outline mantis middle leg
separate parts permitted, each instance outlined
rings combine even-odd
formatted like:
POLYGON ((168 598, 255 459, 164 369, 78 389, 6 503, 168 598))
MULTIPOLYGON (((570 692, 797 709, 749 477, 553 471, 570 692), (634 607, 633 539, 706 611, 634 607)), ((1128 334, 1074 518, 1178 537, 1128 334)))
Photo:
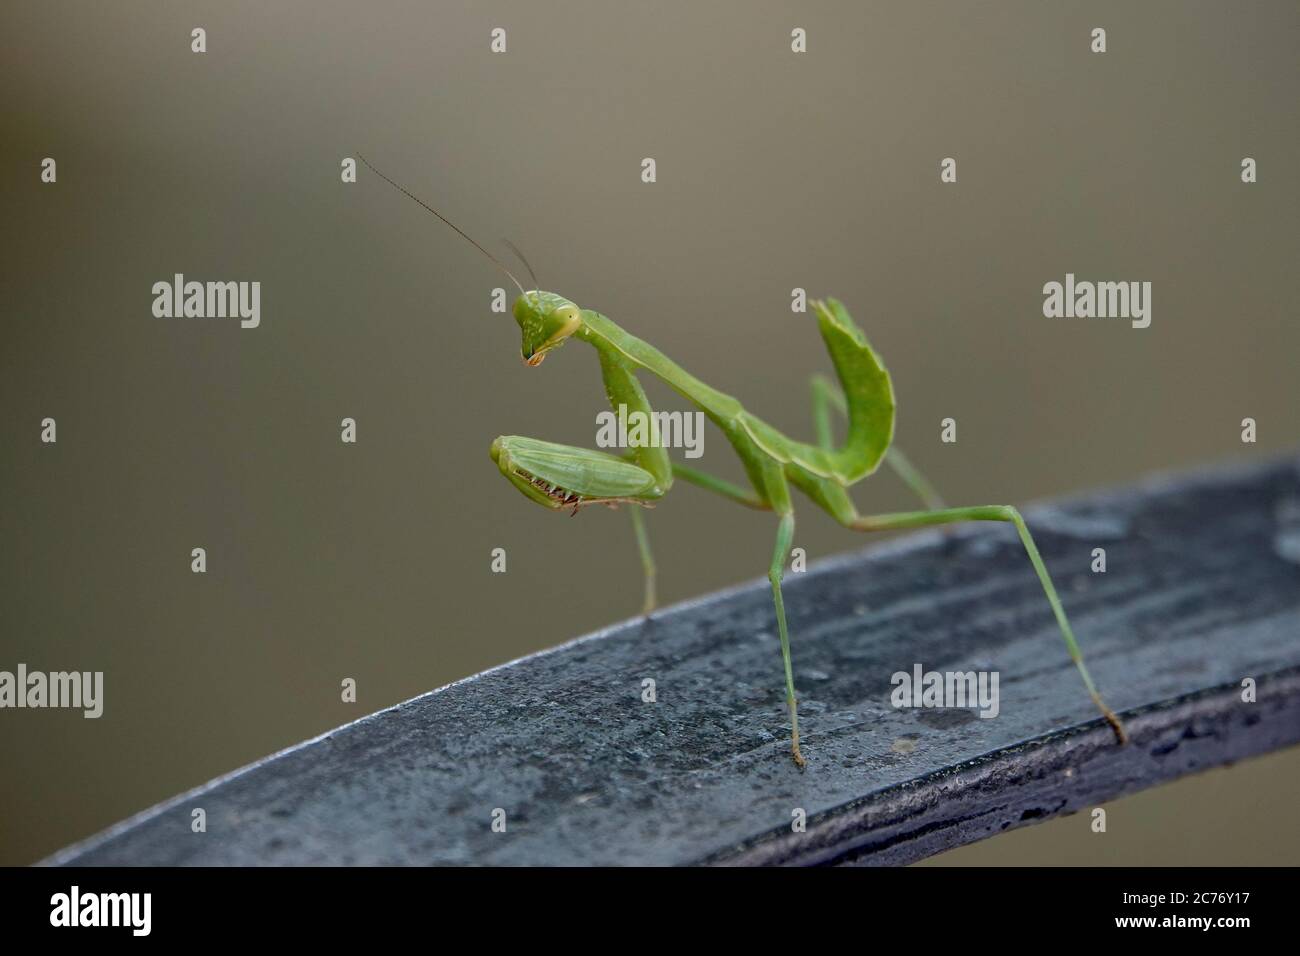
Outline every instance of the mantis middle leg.
POLYGON ((788 631, 781 587, 785 563, 793 538, 795 523, 793 511, 788 511, 781 516, 773 556, 768 575, 773 594, 783 660, 786 685, 787 703, 791 724, 792 756, 797 766, 803 768, 806 762, 801 754, 796 695, 793 678, 788 631))
POLYGON ((768 572, 773 598, 783 662, 787 705, 790 718, 792 757, 800 769, 806 765, 801 752, 797 708, 788 628, 783 600, 782 585, 785 562, 789 555, 795 528, 795 520, 787 482, 779 466, 765 459, 755 468, 756 486, 762 494, 746 490, 723 479, 674 463, 673 467, 676 476, 745 506, 760 510, 775 510, 780 516, 774 549, 768 572))

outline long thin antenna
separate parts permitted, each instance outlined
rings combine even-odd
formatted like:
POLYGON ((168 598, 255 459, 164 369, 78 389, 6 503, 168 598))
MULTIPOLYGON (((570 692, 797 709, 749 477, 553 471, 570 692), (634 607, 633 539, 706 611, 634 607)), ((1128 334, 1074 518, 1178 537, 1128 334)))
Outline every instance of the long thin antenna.
POLYGON ((500 239, 516 256, 525 266, 533 282, 535 289, 540 289, 541 285, 537 278, 536 274, 528 261, 521 251, 507 238, 500 239))
POLYGON ((357 157, 372 171, 382 179, 409 198, 434 215, 477 249, 506 274, 519 289, 521 295, 526 295, 524 288, 517 278, 500 260, 442 214, 381 171, 372 164, 362 155, 358 152, 357 157))

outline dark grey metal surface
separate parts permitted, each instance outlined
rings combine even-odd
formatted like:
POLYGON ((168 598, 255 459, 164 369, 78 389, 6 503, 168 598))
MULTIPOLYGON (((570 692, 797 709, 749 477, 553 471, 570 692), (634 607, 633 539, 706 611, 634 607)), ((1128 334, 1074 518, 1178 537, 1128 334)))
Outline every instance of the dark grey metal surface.
POLYGON ((788 756, 779 649, 766 580, 624 624, 449 686, 343 727, 142 814, 46 862, 81 864, 480 864, 901 863, 1196 770, 1300 742, 1300 460, 1288 459, 1169 478, 1026 512, 1104 695, 1125 716, 1134 741, 1120 749, 1081 689, 1033 573, 1010 526, 968 526, 951 535, 925 532, 787 576, 786 591, 808 769, 799 773, 788 756), (889 704, 890 676, 919 664, 934 670, 1000 671, 1001 714, 993 720, 956 710, 897 710, 889 704), (1096 546, 1107 549, 1107 574, 1088 569, 1096 546), (207 833, 190 832, 191 809, 207 811, 207 833), (1258 702, 1241 702, 1241 680, 1258 681, 1258 702), (807 833, 790 831, 794 808, 808 812, 807 833), (656 681, 657 702, 641 701, 644 678, 656 681), (490 828, 495 808, 506 811, 506 833, 490 828))

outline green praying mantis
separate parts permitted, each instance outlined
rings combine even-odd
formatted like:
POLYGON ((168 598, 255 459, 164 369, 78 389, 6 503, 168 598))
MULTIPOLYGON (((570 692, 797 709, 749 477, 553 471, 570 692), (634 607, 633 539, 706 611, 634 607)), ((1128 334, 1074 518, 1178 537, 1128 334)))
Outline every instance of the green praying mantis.
POLYGON ((1041 583, 1069 653, 1087 691, 1121 744, 1128 740, 1124 725, 1101 697, 1088 670, 1052 580, 1020 512, 1010 504, 949 508, 893 442, 896 403, 890 374, 842 304, 833 298, 811 302, 840 386, 817 374, 811 379, 815 445, 794 440, 745 409, 739 401, 705 384, 650 344, 630 334, 602 313, 582 308, 564 296, 540 290, 527 260, 511 246, 530 273, 535 289, 527 291, 505 265, 451 221, 357 155, 374 173, 443 221, 503 271, 520 291, 512 310, 522 334, 522 359, 532 368, 571 339, 592 346, 599 359, 607 399, 616 411, 620 405, 656 420, 636 374, 649 371, 690 402, 721 430, 745 469, 751 489, 671 460, 655 437, 623 456, 521 436, 500 436, 491 443, 490 456, 505 478, 530 500, 551 510, 576 512, 592 505, 629 506, 645 579, 644 614, 655 607, 655 566, 641 510, 665 498, 677 478, 751 509, 773 512, 777 519, 776 541, 768 572, 782 652, 793 761, 802 769, 806 764, 800 745, 797 702, 782 589, 783 569, 795 532, 792 486, 849 530, 871 532, 980 521, 1013 523, 1041 583), (847 489, 875 472, 882 463, 887 463, 921 499, 927 510, 874 515, 860 515, 847 489), (847 418, 847 438, 835 448, 832 432, 832 410, 847 418))

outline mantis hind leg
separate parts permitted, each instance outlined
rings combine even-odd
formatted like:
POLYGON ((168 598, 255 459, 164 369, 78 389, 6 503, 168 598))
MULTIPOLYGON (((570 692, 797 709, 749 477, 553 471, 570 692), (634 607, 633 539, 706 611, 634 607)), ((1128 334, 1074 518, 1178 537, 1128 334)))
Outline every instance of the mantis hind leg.
POLYGON ((1100 695, 1087 668, 1069 621, 1050 576, 1033 539, 1020 513, 1012 506, 993 505, 920 512, 909 512, 872 516, 860 516, 854 511, 837 514, 837 519, 851 529, 861 531, 882 531, 970 521, 998 521, 1011 523, 1015 526, 1023 545, 1040 581, 1072 660, 1095 705, 1112 728, 1119 743, 1127 743, 1128 735, 1118 716, 1109 708, 1100 695))

